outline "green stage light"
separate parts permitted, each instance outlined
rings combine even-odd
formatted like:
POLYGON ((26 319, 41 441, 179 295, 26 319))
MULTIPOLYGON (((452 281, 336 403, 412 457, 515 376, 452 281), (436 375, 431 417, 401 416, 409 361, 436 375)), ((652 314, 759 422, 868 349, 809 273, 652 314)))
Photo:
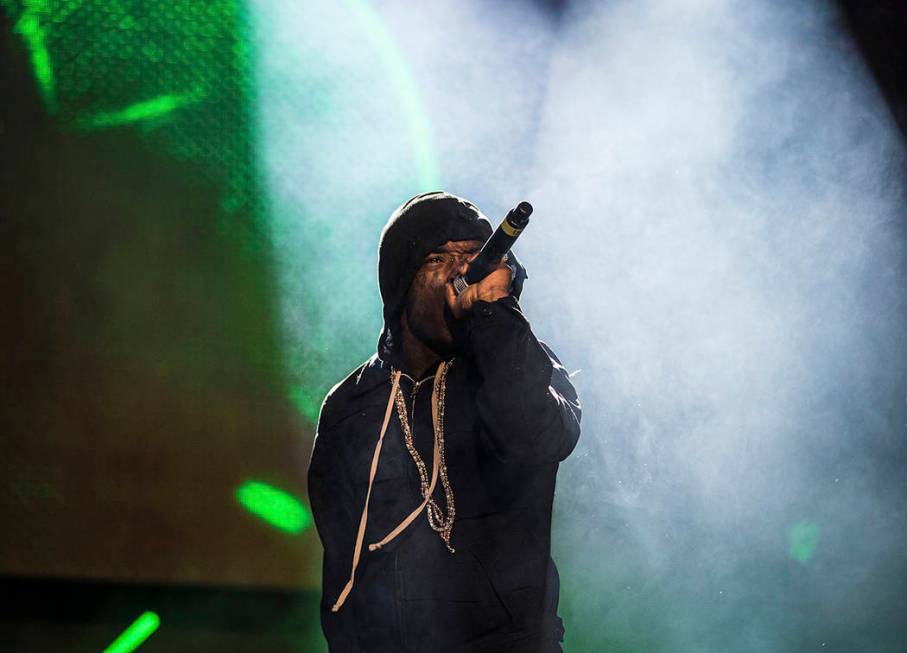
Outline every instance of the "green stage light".
POLYGON ((440 173, 429 116, 423 104, 420 91, 410 71, 403 54, 386 28, 384 22, 374 9, 365 0, 346 0, 346 4, 352 11, 375 48, 387 72, 388 78, 398 97, 415 155, 420 187, 427 189, 435 189, 440 187, 440 173))
POLYGON ((791 526, 788 532, 789 548, 791 557, 804 564, 810 561, 814 555, 819 539, 820 530, 817 524, 813 522, 803 521, 795 523, 791 526))
POLYGON ((180 95, 172 94, 164 95, 148 100, 135 103, 117 111, 103 112, 78 120, 77 125, 84 130, 101 129, 164 116, 183 106, 199 101, 205 94, 198 88, 191 93, 180 95))
POLYGON ((47 0, 26 0, 23 5, 22 12, 13 29, 22 36, 29 50, 32 64, 38 88, 48 113, 55 114, 58 108, 54 75, 50 55, 46 42, 46 28, 42 21, 46 21, 49 15, 47 0))
POLYGON ((289 386, 288 393, 288 397, 298 412, 313 424, 316 424, 320 411, 321 402, 324 393, 320 389, 315 389, 296 384, 289 386))
POLYGON ((236 498, 239 503, 248 510, 276 528, 289 533, 297 534, 310 526, 312 522, 311 514, 303 504, 291 495, 279 489, 262 482, 254 481, 246 481, 236 490, 236 498))
POLYGON ((137 648, 152 634, 157 630, 160 624, 160 617, 155 613, 150 611, 146 611, 137 619, 112 643, 104 650, 104 653, 129 653, 137 648))

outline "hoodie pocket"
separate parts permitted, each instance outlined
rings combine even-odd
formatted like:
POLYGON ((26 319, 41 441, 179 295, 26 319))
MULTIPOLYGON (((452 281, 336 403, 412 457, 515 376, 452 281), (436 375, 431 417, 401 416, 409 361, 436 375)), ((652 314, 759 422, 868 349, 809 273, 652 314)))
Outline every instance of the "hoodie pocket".
POLYGON ((430 641, 434 650, 453 650, 470 642, 499 633, 511 631, 510 615, 479 560, 466 546, 452 555, 444 551, 442 556, 437 556, 427 565, 414 565, 397 571, 395 593, 398 604, 400 626, 408 650, 423 650, 430 641))

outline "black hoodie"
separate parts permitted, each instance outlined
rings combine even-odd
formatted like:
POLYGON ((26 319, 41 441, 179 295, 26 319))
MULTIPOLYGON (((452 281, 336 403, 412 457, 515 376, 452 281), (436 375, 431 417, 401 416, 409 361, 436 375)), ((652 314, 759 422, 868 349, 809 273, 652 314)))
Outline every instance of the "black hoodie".
MULTIPOLYGON (((573 449, 580 434, 580 404, 566 372, 549 348, 535 338, 513 295, 491 302, 477 301, 465 322, 460 352, 447 362, 445 410, 442 428, 447 474, 456 505, 450 552, 428 522, 424 509, 399 535, 377 551, 366 547, 387 535, 422 503, 420 478, 390 396, 399 353, 393 338, 407 289, 423 256, 448 240, 486 239, 492 230, 476 208, 459 198, 439 193, 415 197, 394 213, 383 234, 379 260, 379 283, 385 304, 385 324, 377 353, 331 390, 322 407, 309 472, 309 498, 324 552, 321 622, 331 652, 438 651, 559 651, 564 629, 556 613, 559 588, 557 572, 549 554, 551 514, 557 466, 573 449), (359 560, 351 577, 358 538, 362 542, 359 560), (419 219, 408 213, 415 205, 423 213, 419 219), (430 225, 427 234, 417 228, 420 223, 430 225), (406 261, 385 261, 391 254, 406 261)), ((433 460, 432 372, 423 380, 397 375, 417 451, 427 466, 433 460)), ((431 495, 442 508, 447 500, 439 481, 431 495)))

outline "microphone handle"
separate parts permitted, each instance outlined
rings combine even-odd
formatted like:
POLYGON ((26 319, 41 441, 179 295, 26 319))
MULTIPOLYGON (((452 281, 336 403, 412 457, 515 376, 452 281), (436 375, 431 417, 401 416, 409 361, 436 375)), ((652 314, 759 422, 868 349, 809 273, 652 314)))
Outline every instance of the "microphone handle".
MULTIPOLYGON (((509 251, 519 236, 528 224, 533 208, 528 202, 520 202, 520 204, 509 212, 483 247, 479 254, 470 264, 466 274, 462 277, 468 285, 480 281, 492 271, 509 251)), ((455 286, 466 286, 455 282, 455 286)))

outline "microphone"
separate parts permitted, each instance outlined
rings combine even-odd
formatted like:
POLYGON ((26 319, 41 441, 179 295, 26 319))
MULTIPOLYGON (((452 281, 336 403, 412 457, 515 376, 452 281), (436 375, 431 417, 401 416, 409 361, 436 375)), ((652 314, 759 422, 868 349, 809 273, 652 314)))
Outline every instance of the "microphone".
POLYGON ((519 236, 528 224, 533 208, 528 202, 523 201, 509 211, 498 227, 482 248, 479 254, 470 264, 465 275, 458 276, 453 283, 457 295, 469 285, 480 281, 492 271, 509 251, 519 236))

